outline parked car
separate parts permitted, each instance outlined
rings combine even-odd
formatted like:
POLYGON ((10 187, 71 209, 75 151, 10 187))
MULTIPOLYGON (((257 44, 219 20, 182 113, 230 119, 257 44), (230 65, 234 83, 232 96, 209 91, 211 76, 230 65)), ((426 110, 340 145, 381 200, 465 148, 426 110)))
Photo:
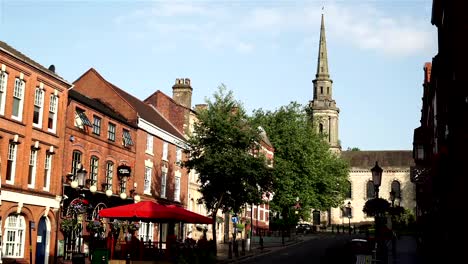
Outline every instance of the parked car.
POLYGON ((312 228, 310 224, 303 223, 296 225, 296 234, 302 233, 303 234, 307 234, 312 232, 312 228))

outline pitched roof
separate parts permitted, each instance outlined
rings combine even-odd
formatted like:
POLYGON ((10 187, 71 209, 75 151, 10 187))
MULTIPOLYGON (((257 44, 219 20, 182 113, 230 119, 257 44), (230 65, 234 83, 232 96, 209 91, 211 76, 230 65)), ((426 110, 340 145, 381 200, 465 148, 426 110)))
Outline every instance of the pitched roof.
POLYGON ((376 161, 378 162, 379 166, 384 167, 408 167, 412 166, 414 162, 411 150, 394 150, 392 151, 345 151, 341 152, 341 157, 349 162, 351 167, 365 168, 370 170, 374 166, 376 161))
POLYGON ((141 118, 151 123, 165 131, 181 139, 185 138, 183 134, 177 130, 178 129, 174 126, 166 119, 153 107, 141 101, 137 98, 131 95, 118 87, 107 81, 106 82, 113 87, 113 89, 133 107, 141 118))
POLYGON ((19 51, 2 41, 0 41, 0 50, 2 50, 20 60, 38 69, 43 72, 52 76, 71 86, 69 82, 65 80, 54 72, 45 67, 38 63, 19 51))
POLYGON ((109 106, 98 99, 93 99, 86 96, 73 89, 70 89, 68 93, 69 97, 70 98, 76 100, 76 101, 81 103, 102 113, 116 120, 126 124, 131 125, 131 124, 132 123, 119 113, 117 112, 109 106))

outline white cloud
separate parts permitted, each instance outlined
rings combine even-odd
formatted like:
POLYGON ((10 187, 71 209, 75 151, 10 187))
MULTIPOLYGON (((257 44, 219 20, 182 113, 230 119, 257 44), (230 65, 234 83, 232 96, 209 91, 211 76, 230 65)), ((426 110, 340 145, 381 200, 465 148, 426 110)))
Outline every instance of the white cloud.
MULTIPOLYGON (((146 32, 148 36, 159 35, 158 41, 162 41, 169 36, 174 43, 174 38, 189 40, 194 44, 210 49, 233 49, 240 53, 253 52, 254 46, 258 48, 266 43, 264 48, 275 46, 286 38, 301 45, 307 39, 312 37, 318 40, 318 33, 321 10, 319 3, 310 2, 302 4, 278 6, 273 5, 261 7, 253 4, 247 6, 223 5, 216 5, 216 2, 204 2, 158 1, 150 8, 134 11, 125 16, 117 17, 114 22, 119 26, 126 25, 131 25, 131 30, 137 28, 146 32)), ((378 9, 369 2, 362 4, 347 5, 342 2, 332 2, 326 6, 325 14, 326 34, 344 45, 351 45, 361 49, 392 56, 409 56, 432 48, 433 38, 432 28, 428 21, 405 17, 397 13, 390 15, 378 9)))

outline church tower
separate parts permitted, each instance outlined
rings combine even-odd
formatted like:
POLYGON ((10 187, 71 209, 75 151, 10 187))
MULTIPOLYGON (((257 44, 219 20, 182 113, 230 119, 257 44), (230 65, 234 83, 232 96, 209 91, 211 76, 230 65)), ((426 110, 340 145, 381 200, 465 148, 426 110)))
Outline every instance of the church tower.
POLYGON ((328 66, 328 62, 326 42, 324 21, 324 17, 322 13, 321 22, 319 48, 318 55, 317 70, 313 84, 313 99, 309 105, 312 111, 312 119, 319 133, 327 134, 327 140, 330 145, 330 149, 332 152, 339 153, 341 149, 338 134, 339 108, 337 108, 335 100, 332 99, 333 90, 332 86, 333 82, 330 78, 328 66))

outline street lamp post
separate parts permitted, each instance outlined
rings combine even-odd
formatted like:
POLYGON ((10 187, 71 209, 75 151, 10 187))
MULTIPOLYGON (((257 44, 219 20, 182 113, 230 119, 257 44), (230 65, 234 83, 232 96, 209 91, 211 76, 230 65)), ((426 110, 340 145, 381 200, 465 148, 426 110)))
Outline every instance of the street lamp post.
MULTIPOLYGON (((76 173, 74 180, 72 183, 72 187, 76 188, 80 188, 79 189, 80 192, 86 184, 86 178, 87 172, 85 168, 81 167, 76 173)), ((83 219, 81 215, 77 218, 78 220, 78 229, 76 230, 78 238, 78 253, 82 253, 82 231, 83 227, 82 223, 83 219)))
POLYGON ((351 235, 351 230, 350 219, 352 218, 351 207, 351 203, 350 200, 347 204, 347 216, 349 221, 348 222, 348 227, 349 235, 351 235))
MULTIPOLYGON (((381 182, 383 170, 380 166, 379 168, 378 162, 376 160, 375 165, 373 168, 371 168, 373 184, 374 184, 375 194, 375 199, 378 199, 379 197, 378 193, 381 182)), ((377 252, 377 256, 382 260, 383 260, 382 251, 382 249, 380 245, 380 233, 381 227, 380 227, 382 219, 381 218, 381 212, 378 211, 375 216, 375 235, 377 246, 376 248, 377 252)))

